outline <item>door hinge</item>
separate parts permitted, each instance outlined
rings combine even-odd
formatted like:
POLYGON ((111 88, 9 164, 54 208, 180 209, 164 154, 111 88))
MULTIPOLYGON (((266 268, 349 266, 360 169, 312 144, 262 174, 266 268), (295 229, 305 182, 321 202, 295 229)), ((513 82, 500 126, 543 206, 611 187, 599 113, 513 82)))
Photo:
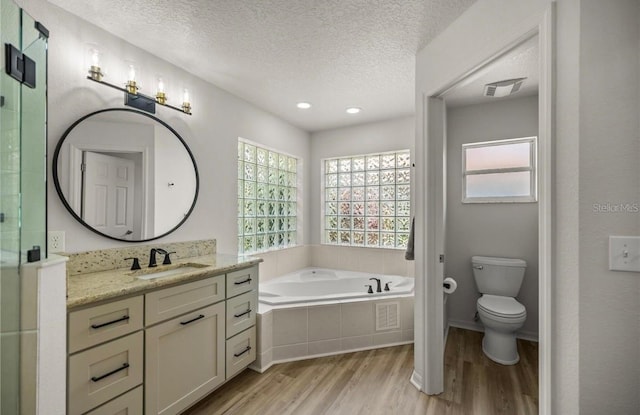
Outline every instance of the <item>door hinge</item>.
POLYGON ((439 261, 440 263, 444 263, 445 256, 443 255, 445 254, 440 254, 439 257, 439 261))
POLYGON ((81 172, 85 172, 86 170, 86 163, 82 162, 80 166, 81 172))
POLYGON ((36 64, 33 60, 9 43, 5 43, 5 51, 6 73, 21 83, 33 89, 36 87, 36 64))

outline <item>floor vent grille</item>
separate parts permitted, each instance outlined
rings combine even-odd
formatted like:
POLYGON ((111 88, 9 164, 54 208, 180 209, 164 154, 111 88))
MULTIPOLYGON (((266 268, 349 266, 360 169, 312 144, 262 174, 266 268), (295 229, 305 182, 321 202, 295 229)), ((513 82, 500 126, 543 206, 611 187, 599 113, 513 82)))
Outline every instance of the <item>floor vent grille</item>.
POLYGON ((399 302, 391 302, 389 303, 380 303, 376 304, 376 331, 388 330, 393 329, 400 329, 400 316, 399 310, 400 306, 399 302))

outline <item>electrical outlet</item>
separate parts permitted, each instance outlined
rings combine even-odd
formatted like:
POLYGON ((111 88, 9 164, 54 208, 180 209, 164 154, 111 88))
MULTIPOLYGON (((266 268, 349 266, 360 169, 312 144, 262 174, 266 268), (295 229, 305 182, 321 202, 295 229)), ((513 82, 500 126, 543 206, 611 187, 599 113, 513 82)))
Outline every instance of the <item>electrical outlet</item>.
POLYGON ((60 253, 65 251, 65 231, 48 231, 48 253, 60 253))

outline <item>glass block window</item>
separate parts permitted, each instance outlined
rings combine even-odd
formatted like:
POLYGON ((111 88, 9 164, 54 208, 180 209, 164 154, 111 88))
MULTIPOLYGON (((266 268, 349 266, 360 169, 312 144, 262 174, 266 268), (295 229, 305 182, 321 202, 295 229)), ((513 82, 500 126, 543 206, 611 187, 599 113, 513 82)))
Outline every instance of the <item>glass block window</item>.
POLYGON ((409 149, 395 152, 354 156, 323 160, 324 194, 323 202, 324 206, 324 243, 329 244, 369 247, 406 248, 410 230, 410 154, 409 149))
POLYGON ((248 142, 239 140, 238 145, 238 254, 254 253, 297 245, 297 178, 298 160, 294 157, 258 146, 248 142))
POLYGON ((466 144, 462 145, 463 187, 463 203, 522 202, 536 202, 536 137, 521 138, 466 144))

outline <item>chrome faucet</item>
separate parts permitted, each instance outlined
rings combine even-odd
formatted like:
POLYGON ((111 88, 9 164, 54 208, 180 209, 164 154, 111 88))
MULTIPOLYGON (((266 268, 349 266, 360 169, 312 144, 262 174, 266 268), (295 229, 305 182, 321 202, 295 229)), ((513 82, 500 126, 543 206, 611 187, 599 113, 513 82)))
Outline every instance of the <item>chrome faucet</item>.
POLYGON ((155 267, 157 266, 156 259, 156 253, 158 253, 166 255, 167 253, 168 252, 163 249, 157 248, 152 248, 150 251, 150 256, 149 263, 148 267, 155 267))
POLYGON ((376 292, 381 293, 382 291, 381 283, 381 279, 377 278, 369 278, 369 280, 375 280, 377 284, 376 292))

